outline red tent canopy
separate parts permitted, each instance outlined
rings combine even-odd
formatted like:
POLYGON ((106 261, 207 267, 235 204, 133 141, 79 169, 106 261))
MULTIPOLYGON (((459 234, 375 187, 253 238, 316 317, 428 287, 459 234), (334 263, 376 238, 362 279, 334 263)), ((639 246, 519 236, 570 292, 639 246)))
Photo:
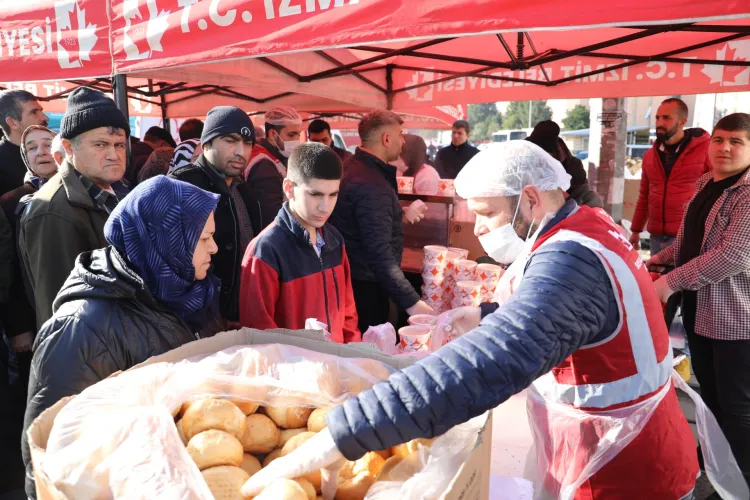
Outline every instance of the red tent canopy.
POLYGON ((470 0, 225 0, 37 0, 33 3, 17 2, 0 13, 0 56, 6 81, 80 78, 124 73, 153 81, 145 96, 166 107, 170 116, 198 114, 190 111, 235 98, 247 108, 259 110, 282 103, 324 112, 338 112, 390 107, 403 112, 442 104, 552 98, 720 92, 750 90, 750 2, 717 2, 713 0, 613 0, 593 3, 587 0, 552 1, 470 0))

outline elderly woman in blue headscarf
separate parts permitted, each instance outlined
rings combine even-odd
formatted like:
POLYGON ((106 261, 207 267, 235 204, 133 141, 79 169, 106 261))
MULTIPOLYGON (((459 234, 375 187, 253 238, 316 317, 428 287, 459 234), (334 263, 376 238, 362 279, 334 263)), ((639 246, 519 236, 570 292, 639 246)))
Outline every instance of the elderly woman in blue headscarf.
POLYGON ((35 343, 24 428, 23 454, 27 469, 27 494, 34 496, 30 459, 25 430, 40 413, 63 397, 75 394, 118 371, 123 370, 196 339, 216 322, 220 281, 210 271, 211 256, 216 253, 213 216, 219 197, 186 183, 159 175, 141 184, 122 201, 112 213, 104 229, 109 247, 79 254, 73 270, 54 301, 53 316, 39 330, 35 343))

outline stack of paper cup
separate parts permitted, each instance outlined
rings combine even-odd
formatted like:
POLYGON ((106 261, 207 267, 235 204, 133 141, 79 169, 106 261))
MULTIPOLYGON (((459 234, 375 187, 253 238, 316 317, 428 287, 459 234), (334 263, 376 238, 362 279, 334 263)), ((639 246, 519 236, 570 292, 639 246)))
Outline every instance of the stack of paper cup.
POLYGON ((397 181, 398 191, 400 193, 408 194, 412 194, 413 192, 414 181, 414 177, 397 177, 397 181))
POLYGON ((460 248, 452 247, 448 247, 448 251, 458 254, 460 259, 468 259, 469 251, 470 250, 460 248))
POLYGON ((441 310, 444 311, 449 309, 454 295, 454 289, 456 282, 456 278, 455 274, 456 268, 455 263, 459 258, 458 254, 449 251, 446 256, 446 266, 442 285, 443 289, 443 298, 445 307, 441 310))
POLYGON ((432 245, 424 247, 424 254, 422 278, 422 299, 435 310, 439 311, 445 308, 442 288, 444 280, 446 267, 446 259, 448 252, 447 248, 441 246, 432 245))
POLYGON ((478 306, 480 303, 480 297, 481 283, 477 281, 457 281, 454 291, 454 297, 451 303, 452 308, 455 308, 467 306, 478 306))
POLYGON ((400 340, 399 347, 399 351, 403 353, 423 351, 429 351, 429 343, 432 331, 430 326, 420 325, 411 325, 399 329, 399 334, 400 340))
POLYGON ((455 268, 454 272, 456 281, 474 281, 476 278, 476 274, 475 272, 478 264, 474 261, 466 259, 458 259, 454 262, 455 268))
POLYGON ((505 271, 501 266, 490 264, 479 264, 476 269, 476 279, 481 282, 480 296, 482 302, 487 302, 492 301, 498 281, 505 271))
POLYGON ((453 179, 440 179, 438 182, 438 196, 455 196, 455 192, 454 181, 453 179))
POLYGON ((429 314, 416 314, 418 315, 413 315, 408 318, 409 325, 427 326, 434 330, 437 323, 437 317, 429 314))

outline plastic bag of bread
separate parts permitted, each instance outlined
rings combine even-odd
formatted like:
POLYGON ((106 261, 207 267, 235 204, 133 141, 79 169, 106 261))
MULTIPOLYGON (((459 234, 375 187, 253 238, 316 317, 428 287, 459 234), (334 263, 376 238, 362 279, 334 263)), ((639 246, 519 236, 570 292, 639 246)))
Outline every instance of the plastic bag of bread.
MULTIPOLYGON (((60 410, 50 432, 41 468, 57 489, 70 498, 166 498, 239 500, 241 484, 284 453, 289 451, 325 425, 325 409, 333 407, 388 376, 394 369, 374 360, 341 358, 296 347, 276 345, 237 346, 209 355, 191 358, 175 363, 156 363, 122 373, 86 389, 60 410)), ((350 498, 388 498, 411 499, 419 491, 442 491, 465 459, 462 449, 474 446, 478 428, 459 434, 464 441, 460 446, 445 436, 458 436, 456 429, 433 441, 429 448, 415 444, 399 447, 397 460, 389 462, 393 450, 374 453, 340 477, 318 473, 297 479, 300 487, 285 483, 289 494, 311 499, 313 492, 320 496, 324 483, 347 482, 350 498), (413 487, 416 477, 427 478, 421 486, 413 487), (388 472, 383 481, 377 480, 382 470, 388 472), (413 462, 414 469, 405 469, 402 464, 413 462), (403 471, 416 474, 408 478, 403 471)))
POLYGON ((209 355, 191 358, 174 363, 158 363, 121 373, 88 388, 68 403, 55 418, 41 467, 56 487, 70 498, 212 498, 202 473, 221 466, 236 473, 243 461, 238 442, 244 451, 261 458, 278 447, 281 432, 292 426, 307 432, 307 420, 313 409, 333 407, 388 376, 394 369, 379 362, 367 359, 348 359, 291 346, 275 345, 237 346, 209 355), (267 408, 278 408, 272 413, 285 427, 278 428, 268 415, 260 413, 267 408), (257 431, 246 435, 248 427, 257 431))

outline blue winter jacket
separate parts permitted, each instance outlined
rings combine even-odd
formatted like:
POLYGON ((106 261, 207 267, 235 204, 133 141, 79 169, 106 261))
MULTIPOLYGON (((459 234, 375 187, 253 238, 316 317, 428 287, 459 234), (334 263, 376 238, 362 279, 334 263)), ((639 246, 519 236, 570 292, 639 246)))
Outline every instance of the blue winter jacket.
MULTIPOLYGON (((332 410, 327 417, 328 427, 339 449, 348 460, 356 460, 366 452, 384 449, 416 438, 436 436, 498 405, 530 385, 535 379, 549 371, 581 347, 605 338, 615 331, 620 315, 606 270, 593 252, 575 242, 558 242, 545 245, 535 252, 527 264, 523 280, 509 301, 484 317, 479 327, 404 370, 393 373, 389 378, 332 410)), ((576 209, 575 201, 570 200, 543 230, 543 235, 576 209)))

